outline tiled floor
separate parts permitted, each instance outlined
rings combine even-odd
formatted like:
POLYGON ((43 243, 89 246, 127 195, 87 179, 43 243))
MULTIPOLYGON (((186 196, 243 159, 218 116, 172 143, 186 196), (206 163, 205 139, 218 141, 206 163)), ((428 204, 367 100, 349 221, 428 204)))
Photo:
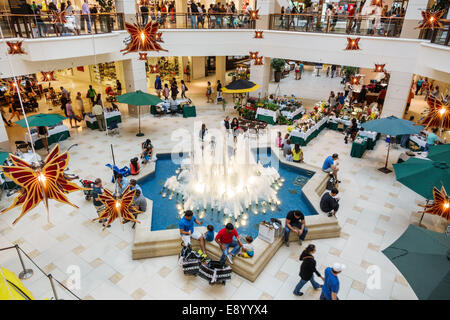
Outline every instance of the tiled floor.
MULTIPOLYGON (((27 214, 15 227, 12 223, 19 213, 18 208, 0 216, 0 248, 17 242, 28 253, 33 256, 36 263, 61 282, 78 277, 72 270, 79 270, 81 285, 73 290, 81 298, 92 299, 317 299, 319 295, 308 283, 303 290, 304 297, 295 297, 292 292, 298 280, 299 262, 298 257, 302 249, 294 242, 289 248, 281 247, 255 282, 250 282, 235 274, 231 282, 225 286, 211 286, 202 279, 183 275, 177 263, 177 256, 172 256, 133 261, 131 255, 133 232, 129 223, 123 227, 117 224, 102 232, 100 224, 90 221, 96 216, 92 203, 85 200, 82 192, 70 194, 69 199, 79 206, 79 210, 50 201, 50 225, 46 219, 45 212, 42 205, 27 214)), ((410 222, 418 220, 417 210, 421 197, 395 181, 394 174, 384 175, 375 169, 385 164, 386 144, 380 140, 373 151, 368 151, 362 159, 350 158, 350 144, 346 145, 341 134, 334 131, 325 130, 304 149, 305 162, 320 166, 327 155, 336 152, 340 154, 341 206, 337 217, 342 228, 341 238, 317 240, 312 241, 317 247, 316 259, 320 271, 334 262, 344 263, 347 267, 339 277, 341 281, 340 299, 416 299, 415 294, 398 271, 380 251, 402 234, 410 222), (371 290, 367 284, 369 275, 366 270, 373 265, 380 267, 381 288, 371 290)), ((104 165, 111 162, 110 143, 114 146, 116 160, 119 166, 128 164, 130 158, 138 154, 143 138, 151 137, 156 149, 172 147, 179 142, 171 139, 171 135, 177 127, 193 131, 194 122, 205 122, 208 128, 218 127, 225 114, 235 115, 230 105, 224 113, 221 106, 205 103, 201 84, 192 83, 189 91, 197 108, 197 118, 168 117, 158 118, 148 115, 142 116, 142 131, 147 135, 141 139, 136 137, 137 119, 124 117, 119 136, 110 136, 82 127, 71 131, 72 138, 61 143, 62 150, 74 143, 79 144, 70 151, 70 170, 83 178, 92 179, 99 177, 108 182, 112 173, 104 165)), ((37 298, 51 297, 51 289, 47 279, 34 267, 35 275, 24 282, 37 298)), ((0 255, 0 265, 16 272, 20 272, 20 264, 14 251, 2 251, 0 255)), ((432 227, 439 225, 439 220, 427 216, 424 223, 432 227)), ((394 162, 402 150, 392 150, 390 158, 394 162)), ((13 199, 3 196, 0 207, 5 207, 13 199)), ((59 286, 58 293, 60 298, 71 299, 59 286)), ((273 127, 284 132, 285 128, 273 127)))

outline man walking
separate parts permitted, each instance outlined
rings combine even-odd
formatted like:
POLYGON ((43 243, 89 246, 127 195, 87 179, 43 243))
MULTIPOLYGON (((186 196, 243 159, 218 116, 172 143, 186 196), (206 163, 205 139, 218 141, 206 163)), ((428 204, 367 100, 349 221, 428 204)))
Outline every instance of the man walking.
POLYGON ((95 103, 96 92, 95 89, 93 89, 92 85, 89 85, 89 90, 88 88, 87 97, 91 100, 93 107, 95 103))
POLYGON ((291 231, 298 234, 299 238, 299 244, 301 245, 303 240, 304 240, 308 232, 308 230, 306 227, 304 214, 299 210, 291 210, 293 211, 289 211, 286 217, 285 234, 285 244, 288 248, 289 246, 289 236, 291 231))
POLYGON ((324 283, 322 287, 322 292, 319 300, 339 300, 337 296, 339 289, 339 282, 338 275, 346 266, 339 263, 334 263, 332 267, 325 268, 325 276, 324 283))
POLYGON ((93 114, 96 118, 98 126, 100 131, 105 131, 105 119, 103 109, 101 105, 99 104, 95 104, 92 109, 92 112, 93 114))
POLYGON ((243 245, 241 241, 237 232, 232 224, 228 223, 225 227, 220 230, 216 236, 215 241, 217 242, 223 253, 220 259, 220 263, 224 264, 226 259, 233 265, 233 258, 239 253, 240 249, 243 245), (229 247, 235 248, 229 253, 228 251, 229 247), (237 240, 232 240, 234 236, 237 240))

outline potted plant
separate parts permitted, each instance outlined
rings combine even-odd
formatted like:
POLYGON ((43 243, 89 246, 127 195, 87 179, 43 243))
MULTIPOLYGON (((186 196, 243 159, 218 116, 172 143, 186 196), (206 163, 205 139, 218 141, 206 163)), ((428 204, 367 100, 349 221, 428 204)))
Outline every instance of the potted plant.
POLYGON ((350 81, 352 75, 353 77, 357 72, 357 67, 344 66, 342 69, 343 72, 345 76, 345 82, 350 81))
POLYGON ((271 66, 274 70, 274 76, 275 82, 280 82, 282 73, 283 69, 284 71, 285 65, 286 63, 284 59, 282 59, 274 58, 273 60, 272 58, 271 66))

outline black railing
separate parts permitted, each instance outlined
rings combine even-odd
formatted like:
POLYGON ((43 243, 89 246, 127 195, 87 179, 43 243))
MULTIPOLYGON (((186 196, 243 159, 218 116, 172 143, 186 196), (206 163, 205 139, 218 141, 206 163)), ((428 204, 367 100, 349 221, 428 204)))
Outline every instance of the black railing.
POLYGON ((337 15, 333 16, 313 14, 270 14, 270 24, 269 29, 276 30, 322 33, 357 35, 364 35, 386 37, 400 37, 402 27, 404 18, 400 17, 383 17, 375 18, 372 16, 356 16, 350 17, 346 15, 341 17, 337 15))
POLYGON ((426 31, 424 37, 426 39, 430 39, 432 43, 440 45, 449 46, 450 44, 450 20, 441 20, 442 25, 443 24, 444 28, 431 30, 433 29, 431 29, 426 31))
POLYGON ((240 13, 235 13, 231 14, 221 13, 207 13, 203 14, 177 13, 173 14, 169 13, 160 15, 156 15, 152 13, 144 14, 141 13, 137 14, 137 20, 143 25, 150 21, 155 21, 159 23, 159 28, 164 29, 255 29, 255 21, 250 19, 249 15, 244 12, 240 13))
POLYGON ((0 14, 0 24, 5 38, 12 38, 16 37, 27 38, 57 37, 64 36, 73 36, 89 34, 101 34, 124 29, 123 13, 99 13, 97 14, 81 14, 65 15, 57 17, 51 14, 31 15, 7 14, 0 14))

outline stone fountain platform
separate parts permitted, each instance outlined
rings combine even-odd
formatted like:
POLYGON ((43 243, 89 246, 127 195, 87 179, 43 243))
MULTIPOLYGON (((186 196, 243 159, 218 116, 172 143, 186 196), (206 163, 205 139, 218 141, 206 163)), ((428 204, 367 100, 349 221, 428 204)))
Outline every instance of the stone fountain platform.
MULTIPOLYGON (((302 163, 285 162, 279 151, 273 148, 271 152, 275 152, 281 162, 288 165, 315 172, 314 176, 305 185, 302 190, 305 195, 318 214, 305 217, 306 225, 309 231, 305 240, 340 237, 340 233, 341 229, 335 217, 329 217, 324 213, 322 213, 319 207, 320 199, 325 190, 328 177, 320 168, 302 163)), ((151 231, 152 211, 153 206, 152 201, 148 199, 149 203, 147 211, 139 216, 140 224, 136 225, 132 254, 132 260, 173 255, 177 255, 181 250, 181 240, 178 229, 151 231)), ((232 267, 233 271, 245 278, 251 281, 255 281, 264 268, 282 245, 283 241, 282 237, 278 238, 271 244, 257 237, 253 243, 255 250, 254 258, 248 259, 235 257, 232 267)), ((207 254, 212 258, 218 260, 222 253, 217 243, 215 241, 206 243, 207 254)), ((134 177, 136 180, 141 179, 155 171, 155 163, 150 163, 142 167, 140 174, 134 177)), ((299 241, 294 233, 290 233, 289 241, 299 241)), ((193 248, 199 248, 199 242, 193 239, 192 242, 193 248)), ((194 228, 202 233, 206 232, 206 227, 198 227, 194 228)), ((284 227, 285 219, 281 219, 284 227)))

